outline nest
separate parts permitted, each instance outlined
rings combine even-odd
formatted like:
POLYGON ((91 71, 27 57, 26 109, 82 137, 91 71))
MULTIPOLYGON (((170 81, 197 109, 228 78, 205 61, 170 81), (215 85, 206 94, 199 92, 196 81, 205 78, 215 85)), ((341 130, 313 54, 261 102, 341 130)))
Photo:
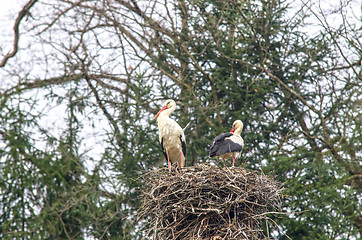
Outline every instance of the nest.
POLYGON ((144 174, 145 188, 143 192, 143 203, 139 213, 149 220, 147 235, 153 239, 208 239, 212 240, 221 239, 261 239, 265 237, 261 228, 262 219, 267 218, 268 212, 279 208, 282 189, 279 183, 272 178, 255 171, 249 171, 241 167, 223 168, 207 165, 199 165, 184 168, 178 173, 169 174, 168 169, 159 169, 144 174))

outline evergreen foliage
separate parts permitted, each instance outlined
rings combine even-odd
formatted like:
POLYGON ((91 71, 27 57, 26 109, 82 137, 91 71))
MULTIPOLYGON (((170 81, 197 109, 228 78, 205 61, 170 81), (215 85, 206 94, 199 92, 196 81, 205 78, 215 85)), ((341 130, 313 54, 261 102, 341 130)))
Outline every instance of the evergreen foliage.
MULTIPOLYGON (((330 12, 311 1, 217 1, 213 0, 135 1, 56 1, 52 4, 30 0, 22 13, 30 13, 26 21, 13 21, 20 24, 20 43, 15 56, 6 60, 0 72, 0 239, 140 239, 148 221, 135 217, 140 206, 139 190, 143 185, 139 175, 166 164, 158 142, 157 124, 153 119, 163 101, 171 97, 179 105, 173 116, 182 127, 192 123, 185 131, 187 146, 186 166, 215 161, 208 158, 208 150, 214 136, 229 130, 234 119, 242 119, 245 128, 242 134, 245 142, 242 158, 236 164, 277 176, 278 181, 285 182, 286 195, 283 201, 283 210, 291 214, 273 216, 278 225, 270 234, 277 239, 356 239, 362 235, 361 194, 362 179, 361 154, 361 32, 360 20, 351 15, 358 1, 344 1, 330 12), (342 20, 337 24, 329 22, 331 18, 342 20)), ((7 57, 5 48, 1 48, 1 58, 7 57)), ((13 43, 12 36, 4 42, 13 43)))

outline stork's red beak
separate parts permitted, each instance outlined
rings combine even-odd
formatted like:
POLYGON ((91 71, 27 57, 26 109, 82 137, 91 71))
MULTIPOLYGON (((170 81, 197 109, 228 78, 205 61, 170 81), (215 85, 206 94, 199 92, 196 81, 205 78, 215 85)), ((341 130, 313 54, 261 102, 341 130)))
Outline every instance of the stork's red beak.
POLYGON ((154 118, 155 119, 159 116, 162 111, 167 109, 167 106, 163 106, 154 118))
POLYGON ((235 128, 232 128, 230 132, 233 132, 231 133, 235 132, 235 128))

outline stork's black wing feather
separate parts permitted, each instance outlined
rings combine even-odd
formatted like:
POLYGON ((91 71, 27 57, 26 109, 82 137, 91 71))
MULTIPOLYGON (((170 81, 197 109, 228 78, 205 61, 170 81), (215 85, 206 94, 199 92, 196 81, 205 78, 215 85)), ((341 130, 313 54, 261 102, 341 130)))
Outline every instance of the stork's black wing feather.
POLYGON ((179 138, 180 138, 180 140, 182 147, 183 154, 186 158, 186 143, 187 142, 183 141, 182 136, 181 134, 179 138))
POLYGON ((167 162, 168 158, 167 160, 167 154, 164 148, 163 143, 163 138, 162 136, 161 143, 161 148, 167 162))
POLYGON ((210 149, 209 154, 210 157, 213 157, 225 154, 225 153, 241 151, 243 147, 241 145, 234 142, 229 139, 224 139, 233 135, 233 133, 225 133, 218 136, 214 139, 214 142, 210 149))
POLYGON ((219 147, 220 143, 221 142, 214 142, 214 143, 211 147, 209 151, 209 155, 210 157, 214 157, 217 156, 217 151, 219 147))
POLYGON ((224 140, 223 142, 219 142, 221 143, 218 148, 216 152, 216 156, 222 155, 226 153, 234 152, 238 152, 242 151, 243 146, 230 140, 224 140))
POLYGON ((230 132, 225 133, 221 134, 216 137, 215 137, 213 141, 216 143, 217 141, 221 141, 228 137, 232 136, 234 134, 230 132))

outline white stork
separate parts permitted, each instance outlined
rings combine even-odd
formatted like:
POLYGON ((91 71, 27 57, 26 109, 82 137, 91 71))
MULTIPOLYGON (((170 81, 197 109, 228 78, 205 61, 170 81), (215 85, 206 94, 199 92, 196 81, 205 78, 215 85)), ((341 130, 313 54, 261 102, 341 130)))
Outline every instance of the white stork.
POLYGON ((233 124, 230 132, 221 134, 215 138, 214 137, 213 143, 210 149, 209 154, 210 157, 218 157, 218 156, 222 158, 224 166, 225 168, 225 159, 231 158, 232 156, 233 160, 232 165, 234 168, 235 160, 236 158, 240 158, 241 154, 241 152, 244 146, 244 141, 242 137, 241 139, 240 133, 242 132, 243 128, 243 124, 241 120, 236 120, 233 124))
POLYGON ((168 162, 168 168, 171 173, 171 162, 173 163, 177 162, 179 167, 183 168, 184 167, 186 151, 186 143, 185 136, 183 130, 178 123, 169 117, 173 113, 176 108, 176 102, 170 99, 165 101, 164 105, 154 118, 155 120, 157 117, 159 132, 159 139, 161 146, 163 152, 168 162))

